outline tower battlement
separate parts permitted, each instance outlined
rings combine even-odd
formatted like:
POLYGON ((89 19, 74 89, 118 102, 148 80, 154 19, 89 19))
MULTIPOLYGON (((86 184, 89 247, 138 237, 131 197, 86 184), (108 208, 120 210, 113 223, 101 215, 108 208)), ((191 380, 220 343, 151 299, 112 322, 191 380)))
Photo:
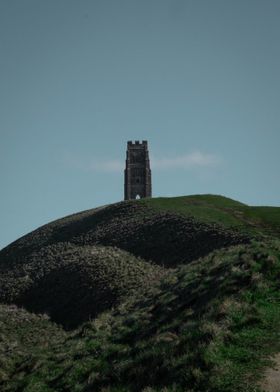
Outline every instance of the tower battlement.
POLYGON ((147 146, 148 144, 146 140, 144 140, 141 142, 137 140, 138 141, 132 142, 134 141, 128 141, 127 144, 129 146, 147 146))
POLYGON ((143 142, 137 141, 134 142, 130 141, 127 142, 126 163, 126 167, 124 173, 125 180, 124 189, 124 199, 126 200, 139 198, 152 197, 151 172, 149 158, 148 146, 148 142, 145 140, 141 141, 143 142))

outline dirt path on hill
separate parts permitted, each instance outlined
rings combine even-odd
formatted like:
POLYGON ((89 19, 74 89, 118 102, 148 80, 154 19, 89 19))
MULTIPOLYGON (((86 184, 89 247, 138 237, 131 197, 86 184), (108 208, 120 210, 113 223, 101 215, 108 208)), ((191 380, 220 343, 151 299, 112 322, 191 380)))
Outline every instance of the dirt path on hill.
POLYGON ((264 374, 264 378, 260 385, 260 386, 264 392, 280 392, 280 352, 279 354, 275 356, 273 360, 275 363, 273 367, 266 370, 264 374))

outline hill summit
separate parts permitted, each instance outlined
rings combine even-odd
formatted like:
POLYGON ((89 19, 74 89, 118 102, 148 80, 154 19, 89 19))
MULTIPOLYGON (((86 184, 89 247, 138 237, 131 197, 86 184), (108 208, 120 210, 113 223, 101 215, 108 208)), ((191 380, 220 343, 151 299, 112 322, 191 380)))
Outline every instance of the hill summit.
POLYGON ((0 387, 5 391, 27 390, 32 391, 198 391, 257 391, 258 378, 271 355, 279 351, 280 311, 279 291, 280 259, 280 207, 251 207, 228 198, 214 195, 194 195, 171 198, 156 198, 122 202, 78 213, 58 220, 41 227, 4 248, 0 253, 0 324, 3 328, 0 346, 0 387))

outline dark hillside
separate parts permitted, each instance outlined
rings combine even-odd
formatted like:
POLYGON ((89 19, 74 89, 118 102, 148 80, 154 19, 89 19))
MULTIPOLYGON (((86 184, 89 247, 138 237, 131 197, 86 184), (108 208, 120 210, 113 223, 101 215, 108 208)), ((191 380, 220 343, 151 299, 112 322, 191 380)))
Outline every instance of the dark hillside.
POLYGON ((151 208, 145 204, 137 201, 119 203, 99 209, 77 214, 70 218, 63 219, 40 228, 10 245, 0 252, 0 259, 2 263, 21 263, 23 259, 43 246, 64 242, 69 242, 80 246, 100 244, 106 246, 115 246, 128 251, 147 260, 152 260, 161 265, 172 267, 178 264, 188 262, 206 254, 214 249, 239 243, 248 242, 249 238, 247 233, 240 233, 235 229, 212 222, 206 222, 184 214, 151 208))
POLYGON ((0 297, 2 302, 19 304, 32 311, 39 313, 47 313, 52 319, 68 328, 72 328, 84 321, 94 317, 101 312, 118 304, 122 299, 135 293, 139 290, 143 291, 162 276, 164 272, 160 267, 144 261, 128 253, 117 248, 97 246, 77 246, 67 243, 58 243, 41 248, 36 252, 31 253, 20 263, 14 263, 0 267, 0 297))
POLYGON ((51 350, 57 345, 61 346, 67 337, 67 333, 61 328, 55 324, 50 322, 49 318, 45 315, 35 315, 13 305, 6 305, 0 304, 0 391, 14 391, 19 390, 19 385, 18 380, 14 382, 14 378, 22 378, 27 372, 32 372, 34 364, 34 358, 42 360, 45 356, 51 346, 51 350))
POLYGON ((271 356, 280 351, 280 207, 251 207, 221 196, 209 195, 195 195, 173 198, 159 198, 122 202, 72 215, 48 224, 26 235, 0 251, 0 392, 73 392, 261 392, 257 385, 265 366, 269 365, 271 356))
MULTIPOLYGON (((9 355, 9 362, 5 366, 5 377, 0 383, 3 391, 53 392, 68 391, 87 392, 91 391, 174 392, 260 392, 256 384, 261 375, 261 368, 269 363, 268 357, 280 350, 279 334, 280 324, 279 280, 280 276, 280 244, 276 241, 269 243, 254 243, 215 251, 204 258, 170 271, 158 287, 153 287, 140 298, 130 298, 114 310, 102 314, 94 320, 84 324, 76 330, 64 336, 50 324, 46 325, 45 333, 53 333, 46 347, 43 340, 36 336, 22 345, 23 353, 29 352, 29 356, 19 363, 19 346, 22 328, 26 328, 26 320, 15 330, 5 327, 3 338, 7 341, 12 341, 9 335, 13 334, 13 348, 9 355)), ((11 322, 4 307, 0 309, 0 314, 7 324, 11 322)), ((40 334, 37 318, 34 317, 34 334, 40 334)), ((25 319, 29 321, 30 317, 26 315, 25 319)))

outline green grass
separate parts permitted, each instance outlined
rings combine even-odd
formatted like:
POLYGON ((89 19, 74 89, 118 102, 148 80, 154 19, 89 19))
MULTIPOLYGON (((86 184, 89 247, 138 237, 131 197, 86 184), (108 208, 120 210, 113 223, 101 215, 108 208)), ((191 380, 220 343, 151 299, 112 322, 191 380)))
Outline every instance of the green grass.
POLYGON ((240 210, 244 205, 227 198, 211 195, 196 195, 192 196, 187 196, 167 198, 154 198, 145 200, 141 200, 141 202, 158 210, 165 210, 183 214, 187 216, 192 216, 202 221, 205 221, 209 223, 218 223, 227 227, 236 227, 243 226, 243 222, 227 210, 230 209, 240 210))
POLYGON ((251 207, 245 210, 245 216, 257 220, 260 225, 264 226, 266 231, 271 234, 277 233, 279 236, 280 232, 280 208, 278 207, 251 207))
POLYGON ((161 267, 145 261, 117 248, 98 246, 78 246, 68 243, 58 243, 44 247, 39 251, 31 253, 25 259, 18 262, 3 264, 0 276, 0 297, 4 302, 20 305, 31 311, 39 313, 48 313, 52 319, 68 328, 76 327, 82 322, 94 317, 101 312, 118 304, 121 300, 137 291, 143 291, 148 286, 156 282, 165 272, 161 267))
POLYGON ((0 252, 0 294, 3 302, 15 302, 37 312, 47 312, 51 317, 34 314, 13 305, 0 305, 0 390, 4 392, 62 392, 67 391, 88 392, 92 391, 115 392, 257 392, 259 380, 265 367, 271 365, 271 357, 280 351, 280 241, 280 207, 250 207, 230 199, 213 195, 195 195, 175 198, 159 198, 121 203, 73 215, 44 226, 22 238, 0 252), (55 320, 73 329, 66 330, 56 324, 55 320))
MULTIPOLYGON (((83 324, 75 331, 64 335, 49 326, 52 336, 47 347, 43 347, 40 338, 33 338, 25 349, 30 355, 22 369, 24 376, 18 371, 13 373, 12 382, 2 382, 2 391, 15 391, 19 388, 30 391, 103 391, 146 391, 241 392, 252 392, 258 390, 256 385, 262 368, 269 363, 269 357, 280 350, 279 332, 280 328, 280 296, 279 289, 280 267, 280 243, 275 241, 240 245, 222 250, 218 250, 190 264, 170 271, 158 287, 153 287, 141 297, 131 297, 117 308, 102 314, 93 321, 83 324)), ((17 356, 10 358, 10 369, 16 369, 17 356)), ((4 333, 18 335, 12 328, 4 333)))
POLYGON ((221 226, 238 228, 239 230, 246 231, 253 234, 272 234, 280 236, 280 207, 251 207, 237 201, 218 195, 193 195, 191 196, 186 196, 166 198, 161 198, 143 199, 140 202, 157 210, 163 210, 170 211, 193 217, 204 222, 221 224, 221 226))

